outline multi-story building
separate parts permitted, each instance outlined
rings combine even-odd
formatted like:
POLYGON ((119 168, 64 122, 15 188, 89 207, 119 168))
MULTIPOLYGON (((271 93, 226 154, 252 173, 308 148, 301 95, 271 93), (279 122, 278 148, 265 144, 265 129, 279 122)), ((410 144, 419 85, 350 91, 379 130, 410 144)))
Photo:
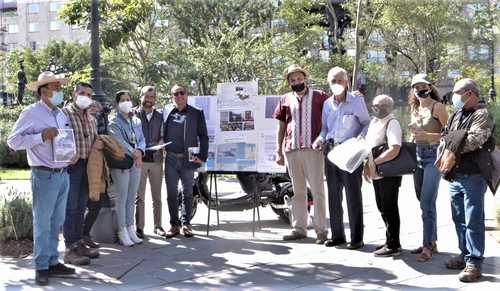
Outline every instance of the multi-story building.
POLYGON ((0 0, 0 40, 3 46, 3 50, 9 51, 18 48, 25 47, 29 47, 35 50, 46 45, 49 42, 55 40, 64 40, 70 42, 85 42, 89 40, 89 33, 79 27, 68 25, 58 18, 58 13, 64 4, 64 0, 0 0))

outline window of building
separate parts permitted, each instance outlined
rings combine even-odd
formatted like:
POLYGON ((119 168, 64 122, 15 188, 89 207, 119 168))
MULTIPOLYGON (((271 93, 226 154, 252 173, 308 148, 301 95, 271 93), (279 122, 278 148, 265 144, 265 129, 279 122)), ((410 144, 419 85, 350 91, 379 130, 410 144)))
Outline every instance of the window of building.
POLYGON ((50 12, 57 12, 63 7, 64 3, 62 2, 51 2, 50 5, 50 12))
POLYGON ((8 33, 12 33, 11 34, 19 32, 18 31, 18 25, 16 24, 9 24, 7 28, 8 33))
POLYGON ((17 45, 17 43, 9 43, 7 47, 8 52, 9 51, 12 51, 16 49, 17 45))
POLYGON ((61 29, 63 25, 62 21, 56 20, 54 21, 50 21, 49 28, 49 29, 53 31, 55 30, 59 30, 61 29))
POLYGON ((39 13, 40 9, 40 5, 38 3, 34 3, 32 4, 28 4, 28 13, 32 14, 36 14, 39 13))
POLYGON ((40 26, 39 23, 35 22, 31 23, 29 23, 29 32, 38 32, 40 30, 40 26))

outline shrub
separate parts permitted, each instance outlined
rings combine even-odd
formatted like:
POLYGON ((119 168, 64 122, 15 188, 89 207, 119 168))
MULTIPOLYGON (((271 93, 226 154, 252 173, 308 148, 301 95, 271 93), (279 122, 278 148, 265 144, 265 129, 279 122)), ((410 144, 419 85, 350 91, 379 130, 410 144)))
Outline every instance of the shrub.
POLYGON ((16 121, 3 121, 3 119, 1 124, 0 122, 0 167, 26 168, 28 167, 27 159, 26 155, 26 151, 22 150, 23 151, 14 151, 9 148, 6 141, 9 134, 15 122, 16 121))
POLYGON ((7 194, 0 195, 0 241, 17 240, 29 239, 32 240, 33 236, 32 209, 32 202, 29 194, 25 192, 20 192, 11 188, 7 194))
POLYGON ((5 107, 3 105, 0 109, 0 167, 26 168, 28 167, 26 155, 26 151, 14 151, 9 148, 6 142, 8 136, 17 119, 24 108, 24 106, 5 107))

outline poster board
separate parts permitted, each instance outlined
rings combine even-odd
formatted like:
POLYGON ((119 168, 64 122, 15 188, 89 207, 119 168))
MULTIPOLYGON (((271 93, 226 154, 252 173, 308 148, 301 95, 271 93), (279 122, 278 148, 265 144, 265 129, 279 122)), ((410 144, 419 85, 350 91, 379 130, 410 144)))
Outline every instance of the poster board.
POLYGON ((205 115, 209 140, 209 149, 208 158, 202 169, 208 171, 232 171, 272 173, 285 172, 285 167, 276 165, 276 130, 279 122, 272 116, 279 101, 280 96, 259 96, 257 82, 238 82, 234 83, 218 83, 216 96, 190 96, 187 103, 203 110, 205 115))

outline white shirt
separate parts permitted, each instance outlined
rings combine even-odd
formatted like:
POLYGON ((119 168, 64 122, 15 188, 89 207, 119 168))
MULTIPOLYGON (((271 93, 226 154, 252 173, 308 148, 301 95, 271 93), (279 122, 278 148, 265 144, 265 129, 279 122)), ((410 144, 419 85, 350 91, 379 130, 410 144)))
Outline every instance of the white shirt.
POLYGON ((393 114, 389 114, 389 115, 382 119, 374 118, 371 121, 368 128, 366 139, 369 148, 372 148, 382 144, 386 143, 386 134, 387 136, 387 142, 389 146, 396 145, 402 146, 402 132, 401 127, 398 121, 393 114), (391 122, 387 126, 387 130, 385 133, 387 122, 391 122))

